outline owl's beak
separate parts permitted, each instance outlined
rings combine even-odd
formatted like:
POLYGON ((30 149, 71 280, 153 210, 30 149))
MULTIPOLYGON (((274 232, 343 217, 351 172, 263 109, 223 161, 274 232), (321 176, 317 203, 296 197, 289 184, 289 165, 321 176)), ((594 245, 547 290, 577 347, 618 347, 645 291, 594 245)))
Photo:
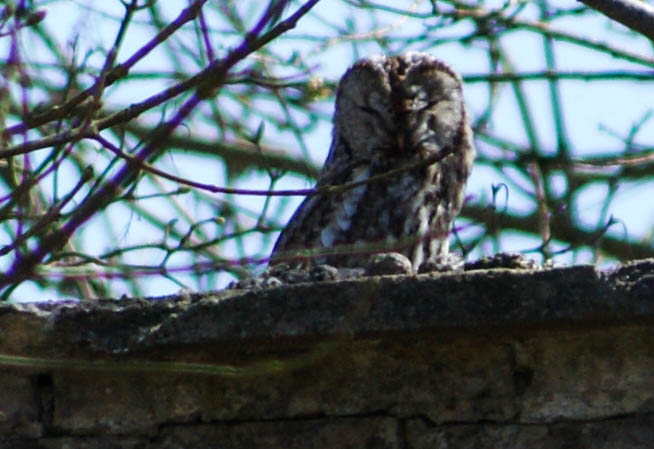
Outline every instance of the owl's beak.
POLYGON ((395 116, 395 121, 394 125, 395 133, 395 141, 398 153, 404 153, 410 151, 414 145, 412 133, 406 130, 411 129, 411 118, 413 111, 412 101, 409 99, 400 103, 399 107, 399 111, 395 116))
POLYGON ((415 138, 409 133, 402 132, 398 132, 395 139, 396 149, 397 153, 404 153, 408 152, 413 151, 416 146, 415 138))
POLYGON ((402 154, 405 150, 406 141, 406 137, 404 133, 401 132, 396 134, 396 141, 397 151, 402 154))

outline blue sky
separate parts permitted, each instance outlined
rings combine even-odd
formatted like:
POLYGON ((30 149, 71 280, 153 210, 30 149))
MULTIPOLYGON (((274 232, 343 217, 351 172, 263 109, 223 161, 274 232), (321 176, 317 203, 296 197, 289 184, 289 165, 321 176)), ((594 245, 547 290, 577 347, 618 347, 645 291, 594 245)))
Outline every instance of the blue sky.
MULTIPOLYGON (((561 81, 560 89, 566 128, 575 155, 581 158, 615 152, 623 147, 618 137, 627 135, 632 126, 652 108, 654 93, 648 84, 631 81, 576 81, 561 81)), ((273 44, 276 54, 290 54, 297 50, 314 69, 313 75, 335 82, 356 57, 354 46, 347 42, 336 43, 324 52, 313 42, 296 38, 305 35, 328 35, 334 31, 315 17, 338 25, 351 16, 357 34, 388 27, 392 36, 410 35, 430 22, 414 19, 405 20, 394 14, 380 14, 378 23, 372 24, 367 16, 336 0, 322 0, 313 11, 313 17, 306 17, 287 36, 273 44)), ((58 37, 60 46, 66 47, 78 33, 77 52, 80 56, 90 52, 89 64, 99 65, 105 56, 98 48, 109 48, 117 29, 117 23, 100 14, 80 8, 81 1, 43 1, 41 6, 48 12, 43 25, 58 37)), ((652 48, 647 39, 625 33, 623 29, 597 13, 556 20, 552 26, 560 31, 590 38, 651 58, 652 48)), ((646 237, 651 232, 654 211, 651 205, 651 186, 624 184, 610 207, 609 213, 622 220, 626 227, 615 227, 610 231, 621 235, 626 231, 632 237, 646 237)), ((564 71, 648 70, 647 67, 625 61, 569 43, 557 42, 555 48, 557 67, 564 71)), ((501 39, 501 45, 508 53, 515 72, 540 71, 545 67, 542 36, 524 30, 509 33, 501 39)), ((465 76, 487 72, 487 53, 482 46, 453 42, 428 49, 418 41, 411 49, 428 50, 465 76)), ((543 80, 524 83, 537 127, 537 135, 544 148, 555 150, 556 143, 547 85, 543 80)), ((502 86, 491 125, 493 133, 521 144, 527 144, 515 100, 508 85, 502 86)), ((163 168, 182 176, 192 174, 194 180, 222 185, 226 182, 218 160, 212 165, 194 156, 175 155, 174 160, 164 158, 161 162, 163 168)), ((107 104, 122 107, 157 93, 163 85, 155 81, 149 81, 114 86, 108 93, 107 104)), ((489 167, 475 166, 467 191, 477 201, 488 202, 491 186, 505 180, 489 167)), ((330 140, 330 123, 324 122, 303 137, 311 160, 319 165, 326 156, 330 140)), ((603 186, 590 186, 577 198, 582 220, 594 225, 606 192, 603 186)), ((118 237, 123 245, 153 238, 147 225, 131 215, 113 216, 123 230, 118 237)), ((301 157, 303 152, 297 138, 290 132, 265 126, 264 142, 301 157)), ((488 93, 483 83, 465 83, 464 92, 470 115, 474 121, 486 106, 488 93)), ((151 29, 143 26, 133 26, 118 57, 118 62, 127 58, 151 36, 151 29)), ((86 250, 92 253, 102 252, 107 246, 99 220, 93 220, 82 231, 91 235, 86 250)), ((169 59, 159 48, 137 65, 134 71, 171 70, 162 64, 169 59)), ((151 279, 146 284, 146 292, 151 295, 174 293, 180 286, 167 281, 151 279)), ((457 36, 472 29, 472 24, 464 22, 454 26, 432 29, 433 37, 457 36)), ((503 243, 508 250, 520 250, 536 246, 538 241, 511 234, 503 243)), ((311 188, 311 181, 288 175, 276 185, 276 189, 311 188)), ((267 187, 266 178, 254 174, 240 179, 236 186, 250 189, 267 187)), ((654 127, 651 120, 640 129, 636 142, 649 147, 654 141, 654 127)), ((508 209, 525 212, 534 207, 516 192, 511 192, 508 209)), ((242 196, 232 199, 246 208, 257 212, 263 205, 263 197, 242 196)), ((239 41, 238 37, 216 33, 214 45, 218 51, 239 41)), ((122 8, 118 1, 105 2, 86 2, 96 8, 105 8, 110 14, 119 14, 122 8)), ((365 56, 380 52, 376 43, 367 42, 356 46, 358 55, 365 56)), ((168 19, 175 17, 187 1, 165 1, 168 19)), ((536 20, 539 13, 534 3, 529 3, 518 16, 522 20, 536 20)), ((246 15, 254 21, 263 2, 239 2, 239 8, 251 8, 246 15)), ((23 43, 33 61, 38 61, 40 51, 37 44, 26 39, 23 43)), ((212 138, 213 129, 199 123, 187 132, 212 138)), ((16 298, 42 296, 27 284, 16 292, 16 298)), ((315 103, 316 108, 330 116, 332 109, 331 100, 315 103)), ((288 218, 302 198, 289 198, 285 213, 288 218)), ((429 12, 431 8, 429 1, 415 2, 417 12, 429 12)), ((246 252, 257 250, 261 242, 255 237, 246 243, 246 252)), ((486 8, 499 7, 503 2, 484 2, 486 8)), ((230 279, 223 275, 217 285, 206 287, 220 287, 230 279)), ((228 28, 227 24, 211 23, 219 30, 228 28)), ((156 115, 141 117, 147 121, 158 120, 156 115)), ((6 48, 0 40, 0 53, 6 56, 6 48)), ((275 105, 270 105, 272 114, 280 113, 275 105)), ((198 219, 209 218, 201 215, 209 211, 198 211, 198 219)), ((588 262, 588 255, 574 262, 588 262)), ((184 38, 179 38, 180 49, 184 44, 184 38)), ((549 4, 570 5, 562 1, 549 4)), ((190 68, 196 63, 188 58, 190 68)), ((162 213, 176 214, 174 209, 162 213)), ((235 249, 225 246, 226 253, 235 249)), ((223 107, 232 107, 227 100, 223 107)), ((398 2, 386 1, 391 6, 398 2)))

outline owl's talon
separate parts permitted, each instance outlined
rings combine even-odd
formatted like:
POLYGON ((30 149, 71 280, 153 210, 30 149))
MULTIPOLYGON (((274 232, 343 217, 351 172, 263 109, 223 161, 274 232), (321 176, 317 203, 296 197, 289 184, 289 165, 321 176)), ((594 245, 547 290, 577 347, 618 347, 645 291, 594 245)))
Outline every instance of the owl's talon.
POLYGON ((405 256, 399 253, 394 252, 392 253, 382 253, 371 256, 365 269, 364 276, 385 275, 396 275, 400 274, 409 275, 413 273, 411 261, 405 256))
POLYGON ((440 272, 459 271, 463 271, 464 267, 464 259, 459 254, 453 253, 449 253, 445 255, 440 255, 433 259, 422 263, 419 268, 418 273, 440 272))

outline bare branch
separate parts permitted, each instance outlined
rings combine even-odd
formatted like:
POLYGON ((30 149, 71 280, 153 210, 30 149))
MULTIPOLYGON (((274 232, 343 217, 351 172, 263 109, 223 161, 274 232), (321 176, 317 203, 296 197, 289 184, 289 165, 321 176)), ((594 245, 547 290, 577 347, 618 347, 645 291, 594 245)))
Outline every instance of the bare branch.
POLYGON ((594 9, 613 19, 627 27, 647 37, 651 40, 654 40, 654 7, 644 1, 638 0, 580 0, 581 2, 594 9))

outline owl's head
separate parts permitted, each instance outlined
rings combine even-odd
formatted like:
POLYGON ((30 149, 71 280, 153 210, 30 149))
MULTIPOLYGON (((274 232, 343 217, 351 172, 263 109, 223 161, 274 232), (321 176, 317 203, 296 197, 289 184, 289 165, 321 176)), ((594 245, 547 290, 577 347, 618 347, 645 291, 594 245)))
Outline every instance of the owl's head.
POLYGON ((411 52, 396 56, 374 56, 360 60, 349 69, 340 81, 337 92, 334 119, 334 131, 347 147, 353 158, 369 159, 382 154, 389 157, 425 157, 456 144, 467 124, 459 76, 444 63, 425 53, 411 52))

